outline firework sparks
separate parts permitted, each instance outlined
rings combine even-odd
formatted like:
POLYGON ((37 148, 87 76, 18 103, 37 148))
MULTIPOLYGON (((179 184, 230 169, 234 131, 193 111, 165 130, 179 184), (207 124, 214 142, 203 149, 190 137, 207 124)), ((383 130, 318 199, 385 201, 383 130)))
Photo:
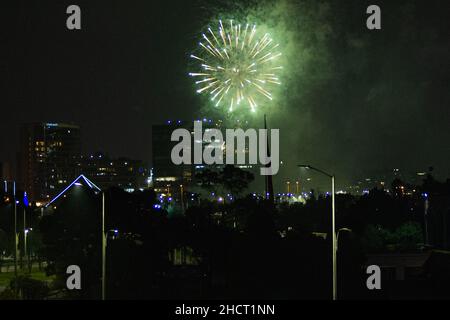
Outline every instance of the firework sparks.
POLYGON ((281 55, 277 50, 279 45, 275 43, 268 33, 262 35, 258 33, 256 26, 236 24, 231 20, 226 25, 219 20, 218 32, 214 32, 210 27, 203 35, 199 45, 199 54, 190 56, 198 65, 198 71, 188 74, 195 79, 197 93, 209 95, 210 99, 216 107, 227 106, 230 112, 240 105, 248 105, 252 111, 256 110, 259 102, 273 99, 271 91, 273 86, 282 84, 276 73, 283 68, 276 62, 281 55))

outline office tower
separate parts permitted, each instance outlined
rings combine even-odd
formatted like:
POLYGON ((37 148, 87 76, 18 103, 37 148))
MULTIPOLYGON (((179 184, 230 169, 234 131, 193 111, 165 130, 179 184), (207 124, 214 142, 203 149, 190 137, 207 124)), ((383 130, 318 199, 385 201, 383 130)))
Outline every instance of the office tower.
POLYGON ((149 181, 150 171, 147 164, 140 160, 135 160, 127 158, 112 158, 102 153, 98 152, 88 156, 82 156, 80 162, 79 169, 79 173, 83 174, 94 182, 99 187, 103 190, 112 187, 118 187, 130 192, 137 190, 142 190, 148 187, 149 181))
POLYGON ((172 149, 178 142, 171 142, 171 138, 172 132, 178 128, 184 128, 192 132, 193 128, 193 124, 190 122, 174 121, 167 121, 167 124, 152 125, 152 146, 153 154, 152 159, 154 179, 153 184, 156 192, 168 194, 176 193, 180 186, 188 184, 192 182, 193 169, 191 165, 174 165, 171 159, 171 153, 172 149))
POLYGON ((76 178, 78 171, 78 165, 81 153, 80 130, 79 126, 61 123, 31 123, 23 125, 21 129, 18 162, 19 183, 20 187, 27 191, 29 198, 33 201, 46 201, 50 199, 60 191, 69 182, 76 178))
MULTIPOLYGON (((192 187, 196 174, 206 169, 215 170, 221 170, 225 165, 216 165, 194 164, 193 157, 194 150, 191 150, 191 165, 174 165, 171 158, 171 154, 173 147, 179 142, 171 142, 171 136, 174 130, 181 128, 189 130, 192 136, 191 145, 191 149, 197 143, 202 143, 202 150, 208 146, 211 142, 203 139, 200 142, 193 139, 194 133, 194 121, 185 121, 177 120, 175 121, 169 121, 165 124, 153 125, 152 130, 153 169, 153 185, 157 193, 165 193, 171 195, 179 193, 182 190, 186 191, 192 187)), ((220 129, 225 140, 225 126, 221 120, 215 121, 209 119, 195 120, 202 123, 202 130, 206 132, 211 129, 220 129)), ((237 165, 237 167, 254 173, 257 166, 251 165, 237 165)), ((230 125, 231 128, 241 128, 245 130, 246 124, 237 122, 230 125)), ((248 145, 243 151, 248 158, 248 145)), ((225 157, 226 147, 224 143, 222 150, 225 157)), ((240 152, 236 149, 235 153, 240 152)))

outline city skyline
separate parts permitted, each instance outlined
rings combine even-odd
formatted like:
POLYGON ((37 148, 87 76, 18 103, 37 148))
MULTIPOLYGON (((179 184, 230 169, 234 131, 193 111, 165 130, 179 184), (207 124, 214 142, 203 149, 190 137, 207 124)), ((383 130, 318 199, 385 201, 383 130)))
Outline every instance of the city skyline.
MULTIPOLYGON (((192 128, 193 124, 191 121, 174 120, 168 120, 163 123, 152 126, 153 136, 152 146, 157 152, 153 152, 153 158, 150 163, 140 160, 134 160, 126 156, 113 157, 102 149, 85 153, 80 151, 76 152, 73 165, 68 167, 57 163, 49 162, 57 172, 55 179, 38 183, 35 187, 33 183, 25 181, 35 178, 26 178, 21 167, 25 161, 23 157, 23 152, 17 152, 17 158, 14 163, 0 162, 5 169, 0 174, 0 178, 11 181, 16 180, 19 188, 26 189, 33 199, 36 188, 47 188, 45 192, 50 198, 62 189, 67 182, 80 174, 84 174, 95 180, 101 187, 114 186, 122 187, 127 190, 135 190, 150 186, 159 190, 165 183, 157 182, 177 178, 169 184, 177 189, 179 184, 185 184, 188 190, 195 175, 203 169, 183 167, 179 167, 171 163, 170 157, 171 147, 174 143, 168 144, 163 141, 170 140, 171 129, 178 127, 192 128), (130 181, 128 187, 124 179, 131 179, 126 177, 119 178, 112 176, 118 174, 117 163, 130 162, 131 168, 137 165, 142 168, 142 182, 130 181), (48 183, 53 190, 48 191, 48 183), (112 171, 107 168, 111 167, 112 171)), ((402 169, 394 168, 379 171, 375 174, 370 176, 366 175, 345 183, 339 181, 337 191, 354 194, 363 194, 374 188, 379 188, 390 190, 391 184, 397 178, 407 184, 420 184, 427 174, 434 174, 434 167, 429 167, 424 170, 406 172, 402 169)), ((330 193, 329 185, 320 177, 300 169, 298 173, 283 179, 275 177, 275 194, 281 195, 289 193, 290 185, 298 184, 303 193, 312 190, 321 193, 330 193)), ((34 139, 30 140, 33 145, 41 143, 44 148, 41 153, 51 152, 54 143, 67 145, 64 137, 59 134, 58 139, 52 138, 53 144, 48 141, 39 142, 37 137, 47 136, 43 133, 36 135, 35 128, 46 128, 53 131, 64 131, 68 128, 76 131, 78 150, 83 145, 82 132, 79 125, 50 122, 38 123, 23 124, 21 131, 22 140, 24 139, 23 132, 32 130, 34 139)), ((250 167, 246 170, 255 174, 256 180, 251 183, 247 192, 263 194, 263 179, 257 174, 258 166, 250 167)), ((217 122, 212 119, 203 118, 192 121, 200 121, 210 127, 225 127, 221 120, 217 122)), ((234 124, 230 123, 226 125, 236 125, 243 128, 248 125, 248 121, 237 120, 234 124)), ((34 176, 43 174, 38 170, 30 168, 34 176)), ((21 145, 20 150, 29 149, 25 145, 21 145)), ((46 197, 38 197, 40 202, 46 197)), ((37 157, 39 152, 35 155, 33 159, 37 157)), ((28 141, 28 137, 23 141, 28 141)))
POLYGON ((2 1, 0 68, 1 111, 0 127, 0 300, 146 300, 152 314, 154 302, 170 316, 269 315, 279 318, 287 315, 284 303, 299 308, 298 300, 450 300, 450 81, 449 0, 243 0, 91 1, 2 1))
MULTIPOLYGON (((381 0, 380 5, 387 14, 383 19, 384 28, 378 32, 369 30, 354 21, 363 21, 366 5, 360 2, 336 5, 325 2, 320 4, 304 1, 292 7, 292 14, 298 14, 299 24, 283 26, 302 46, 303 50, 288 58, 300 61, 294 66, 288 82, 289 98, 281 102, 268 117, 269 128, 280 128, 281 149, 280 159, 287 165, 276 178, 282 180, 298 175, 297 162, 310 162, 328 168, 346 183, 384 171, 400 168, 407 172, 421 172, 432 166, 438 179, 450 177, 450 150, 443 141, 450 139, 450 131, 447 124, 449 95, 445 85, 446 55, 450 49, 445 34, 449 23, 439 8, 441 1, 431 3, 403 1, 397 6, 381 0), (320 12, 308 21, 302 14, 320 12)), ((151 157, 151 124, 163 123, 168 119, 189 119, 206 116, 217 118, 213 111, 203 108, 203 101, 193 93, 193 86, 188 76, 190 53, 198 37, 198 33, 217 13, 215 8, 224 4, 218 0, 205 9, 202 1, 178 4, 184 14, 174 19, 170 3, 162 4, 153 10, 142 2, 129 6, 119 3, 107 6, 85 2, 79 4, 84 9, 83 28, 77 33, 65 29, 65 5, 48 2, 29 4, 21 1, 7 5, 10 13, 3 21, 15 30, 7 35, 6 45, 0 57, 9 64, 1 83, 5 89, 0 139, 1 161, 14 162, 19 126, 23 122, 57 121, 77 123, 90 138, 85 142, 84 153, 102 150, 114 156, 123 156, 150 161, 151 157), (120 18, 121 24, 113 23, 120 18)), ((245 1, 239 5, 231 4, 224 7, 230 10, 255 7, 255 1, 245 1)), ((281 4, 272 8, 277 12, 285 9, 281 4)), ((262 126, 262 119, 251 118, 257 124, 262 126)))

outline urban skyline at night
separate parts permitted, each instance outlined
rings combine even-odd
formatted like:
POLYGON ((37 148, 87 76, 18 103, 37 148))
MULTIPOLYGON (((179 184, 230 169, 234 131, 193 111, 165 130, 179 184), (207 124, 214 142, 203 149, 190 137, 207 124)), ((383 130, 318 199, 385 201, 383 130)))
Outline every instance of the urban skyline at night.
MULTIPOLYGON (((362 1, 333 7, 328 4, 303 4, 302 10, 305 14, 323 8, 320 14, 304 22, 299 14, 302 33, 292 34, 297 26, 283 25, 290 38, 298 36, 303 43, 299 57, 308 61, 293 69, 286 81, 290 99, 289 103, 282 101, 269 115, 269 127, 280 129, 281 157, 288 165, 284 179, 297 174, 296 162, 313 162, 329 168, 346 183, 396 168, 409 172, 421 172, 432 166, 437 177, 444 179, 450 176, 448 162, 450 151, 443 142, 449 139, 447 120, 448 91, 445 87, 445 54, 448 50, 448 43, 437 39, 445 39, 445 18, 440 18, 439 1, 426 5, 420 1, 414 4, 397 5, 386 3, 385 30, 378 33, 369 31, 356 23, 367 6, 362 1), (363 58, 344 71, 339 68, 359 56, 363 58), (326 95, 319 94, 324 86, 330 89, 326 95), (339 21, 344 14, 347 23, 339 21), (421 83, 420 87, 410 90, 417 83, 421 83), (316 30, 312 37, 307 30, 316 30)), ((10 78, 1 80, 5 90, 0 143, 1 161, 15 162, 20 123, 57 121, 79 124, 88 139, 83 139, 83 153, 103 150, 114 156, 126 156, 151 162, 151 124, 164 123, 167 119, 224 118, 203 107, 203 101, 193 93, 193 85, 188 76, 190 55, 196 43, 203 25, 208 24, 208 10, 214 11, 223 4, 219 1, 204 8, 201 3, 181 3, 179 9, 186 13, 175 21, 170 17, 173 13, 162 4, 159 10, 146 10, 144 4, 106 9, 97 4, 86 4, 85 28, 76 34, 55 26, 65 19, 64 6, 44 2, 32 10, 23 11, 18 20, 1 22, 15 27, 7 37, 9 45, 2 52, 2 60, 11 62, 8 68, 15 68, 10 78), (117 18, 119 10, 122 24, 112 24, 109 19, 117 18), (49 19, 42 19, 40 14, 31 14, 46 11, 49 19), (192 20, 200 11, 205 18, 192 20), (50 60, 52 46, 56 55, 50 60), (168 38, 175 40, 160 46, 168 38), (30 94, 19 97, 24 90, 30 94), (111 92, 112 87, 123 88, 111 92), (23 48, 24 39, 29 46, 23 48), (47 51, 39 50, 42 44, 47 51)), ((10 6, 11 16, 18 12, 20 6, 10 6)), ((262 119, 250 117, 257 124, 262 126, 262 119)), ((284 10, 281 4, 272 9, 284 10)), ((290 57, 291 48, 284 54, 290 57)))
MULTIPOLYGON (((23 129, 32 126, 40 126, 50 128, 59 128, 64 130, 68 127, 77 130, 78 151, 72 155, 75 157, 71 171, 67 169, 67 164, 62 166, 55 163, 53 164, 59 171, 63 178, 53 183, 52 192, 46 193, 54 194, 60 191, 69 180, 74 178, 80 174, 85 174, 95 180, 101 185, 105 185, 104 176, 108 172, 97 172, 97 170, 107 170, 102 167, 111 166, 119 161, 125 163, 135 160, 123 155, 113 159, 106 153, 98 150, 94 152, 82 153, 80 148, 83 144, 83 136, 81 128, 74 124, 67 124, 52 122, 21 125, 23 129), (91 159, 101 159, 102 163, 93 164, 86 163, 91 159)), ((375 188, 390 189, 390 185, 394 179, 400 179, 406 183, 419 184, 428 173, 434 174, 434 168, 430 167, 420 170, 405 172, 399 168, 392 168, 381 170, 371 176, 361 176, 347 184, 339 183, 338 191, 353 194, 364 194, 375 188)), ((291 185, 299 185, 301 192, 309 193, 312 189, 322 193, 330 192, 329 185, 307 172, 299 170, 296 174, 275 180, 277 194, 289 193, 291 185)), ((163 123, 152 127, 166 128, 167 133, 162 137, 156 137, 153 143, 157 154, 162 157, 164 164, 156 160, 156 166, 174 166, 170 160, 170 148, 162 146, 167 144, 157 139, 170 139, 170 128, 177 127, 182 127, 186 124, 192 126, 189 121, 175 120, 168 120, 163 123)), ((1 179, 8 181, 17 180, 20 188, 28 191, 29 195, 33 193, 31 185, 26 183, 20 168, 23 156, 18 151, 15 162, 1 162, 2 166, 1 179)), ((149 163, 138 160, 143 163, 139 165, 142 172, 142 178, 140 183, 132 182, 128 186, 122 182, 112 182, 118 179, 109 178, 112 180, 106 185, 115 186, 120 186, 126 189, 132 190, 150 186, 148 179, 164 177, 164 174, 157 173, 155 177, 151 177, 155 167, 155 156, 149 163)), ((258 181, 249 187, 248 192, 263 193, 262 181, 258 181)), ((196 121, 200 121, 211 126, 223 126, 222 121, 218 122, 205 118, 196 121)), ((283 170, 284 163, 282 159, 280 167, 283 170)), ((46 150, 48 142, 45 147, 41 145, 42 150, 46 150)), ((39 197, 40 202, 46 197, 39 197)), ((29 148, 25 144, 21 148, 29 148)), ((45 143, 31 140, 35 143, 45 143)), ((242 121, 237 120, 236 125, 242 121)))
POLYGON ((2 2, 0 66, 1 109, 0 118, 0 300, 145 300, 149 316, 157 309, 175 319, 246 317, 285 318, 288 307, 301 317, 299 300, 343 301, 348 300, 450 300, 450 36, 449 2, 445 0, 274 0, 180 0, 127 2, 122 0, 30 1, 18 0, 2 2))

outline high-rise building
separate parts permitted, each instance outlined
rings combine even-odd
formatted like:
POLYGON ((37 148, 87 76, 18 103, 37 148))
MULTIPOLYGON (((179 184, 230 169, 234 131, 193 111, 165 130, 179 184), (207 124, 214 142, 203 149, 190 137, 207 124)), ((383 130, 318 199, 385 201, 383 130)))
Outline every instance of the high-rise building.
POLYGON ((178 128, 184 128, 192 132, 193 128, 192 123, 180 121, 169 121, 165 124, 155 125, 152 126, 152 145, 153 155, 152 159, 153 169, 153 186, 156 192, 171 194, 177 191, 180 186, 188 184, 192 181, 193 169, 191 165, 175 165, 171 159, 171 153, 172 149, 178 142, 171 142, 171 138, 172 132, 178 128))
POLYGON ((133 191, 147 188, 149 184, 150 171, 147 164, 140 160, 135 160, 127 158, 120 158, 114 159, 100 152, 87 156, 82 156, 79 165, 79 173, 84 175, 93 181, 96 185, 102 189, 107 189, 111 187, 118 187, 131 192, 133 191))
POLYGON ((59 192, 62 187, 77 177, 79 160, 81 155, 80 128, 76 125, 60 123, 30 123, 22 126, 20 136, 20 149, 18 157, 18 180, 21 188, 27 191, 29 198, 35 201, 45 201, 50 199, 59 192))
MULTIPOLYGON (((153 173, 153 187, 157 193, 178 194, 181 190, 185 190, 191 186, 196 174, 205 169, 219 170, 225 165, 213 165, 193 164, 194 150, 191 150, 191 165, 175 165, 171 159, 171 154, 173 147, 179 142, 171 142, 171 136, 174 130, 181 128, 191 131, 192 140, 191 149, 197 143, 202 143, 202 150, 207 147, 212 141, 206 141, 203 137, 202 141, 194 141, 194 121, 184 121, 179 120, 175 121, 169 121, 165 124, 155 125, 152 126, 153 173)), ((225 128, 222 121, 214 121, 209 119, 195 120, 202 123, 202 130, 206 132, 211 129, 219 129, 225 139, 225 128)), ((251 165, 239 165, 240 168, 254 173, 257 166, 251 165)), ((232 128, 241 128, 245 130, 246 124, 237 122, 232 124, 232 128)), ((224 143, 222 150, 225 156, 226 150, 226 146, 224 143)), ((249 151, 247 145, 243 152, 247 155, 249 151)), ((235 153, 239 152, 236 149, 235 153)))

